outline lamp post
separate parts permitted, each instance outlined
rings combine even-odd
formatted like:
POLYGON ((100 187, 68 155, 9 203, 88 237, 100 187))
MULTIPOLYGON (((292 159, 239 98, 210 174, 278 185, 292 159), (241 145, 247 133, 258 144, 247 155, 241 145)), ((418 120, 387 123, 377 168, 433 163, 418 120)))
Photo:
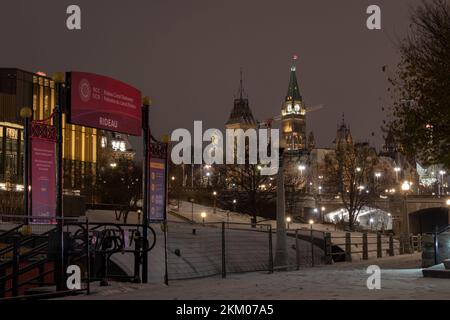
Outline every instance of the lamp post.
MULTIPOLYGON (((29 217, 30 213, 29 202, 29 190, 30 192, 29 183, 29 177, 30 155, 30 149, 29 145, 30 139, 30 119, 32 116, 32 109, 28 107, 23 107, 20 111, 20 115, 24 120, 24 153, 23 174, 24 196, 24 212, 26 217, 29 217)), ((26 220, 27 225, 29 220, 26 220)))
POLYGON ((214 203, 213 212, 216 213, 216 204, 217 192, 215 191, 213 191, 213 199, 214 203))
POLYGON ((207 187, 211 186, 210 185, 210 177, 211 173, 209 172, 206 173, 207 181, 207 187))
POLYGON ((298 164, 298 169, 300 172, 301 181, 300 184, 300 189, 303 184, 303 173, 306 169, 306 166, 304 164, 300 164, 299 166, 298 164))
POLYGON ((192 223, 194 223, 194 198, 190 198, 191 206, 191 216, 192 214, 191 219, 192 223))
POLYGON ((287 216, 289 217, 286 218, 287 226, 288 231, 290 228, 290 224, 292 220, 291 217, 287 216))
POLYGON ((311 265, 314 266, 314 245, 313 228, 314 220, 312 219, 309 220, 310 228, 310 232, 311 250, 311 265))
POLYGON ((284 172, 284 163, 283 150, 284 149, 280 148, 279 159, 279 167, 277 175, 276 205, 276 244, 275 257, 274 262, 276 266, 282 268, 286 268, 288 261, 287 241, 286 236, 285 213, 285 195, 284 172))
POLYGON ((378 187, 380 176, 381 178, 381 173, 380 172, 377 172, 375 173, 376 183, 378 187))
POLYGON ((303 172, 306 168, 306 166, 302 164, 301 163, 298 167, 298 169, 300 172, 301 176, 303 176, 303 172))
POLYGON ((324 216, 326 208, 323 206, 321 208, 321 222, 324 223, 324 216))
POLYGON ((202 212, 201 215, 203 226, 205 223, 205 219, 207 216, 206 212, 202 212))
POLYGON ((440 184, 439 195, 441 195, 445 194, 444 189, 444 176, 446 173, 446 171, 442 170, 439 171, 439 172, 441 179, 440 184))
POLYGON ((233 212, 236 212, 236 208, 237 200, 235 199, 233 199, 233 212))
POLYGON ((399 173, 401 170, 401 168, 399 167, 395 167, 394 169, 396 176, 396 183, 398 183, 399 179, 399 173))
POLYGON ((407 233, 409 236, 410 231, 409 220, 409 215, 407 209, 407 194, 410 189, 411 186, 409 181, 404 181, 401 186, 401 190, 403 191, 404 197, 404 209, 406 217, 406 227, 407 233))
POLYGON ((56 182, 55 186, 56 190, 56 209, 57 231, 58 239, 57 260, 55 264, 55 273, 57 291, 61 291, 64 290, 66 274, 65 273, 64 244, 64 238, 63 228, 64 224, 63 203, 63 176, 62 163, 63 135, 62 124, 63 102, 65 98, 65 77, 63 73, 54 73, 53 80, 55 81, 56 101, 54 109, 53 121, 54 121, 56 129, 56 148, 55 152, 56 168, 56 182))

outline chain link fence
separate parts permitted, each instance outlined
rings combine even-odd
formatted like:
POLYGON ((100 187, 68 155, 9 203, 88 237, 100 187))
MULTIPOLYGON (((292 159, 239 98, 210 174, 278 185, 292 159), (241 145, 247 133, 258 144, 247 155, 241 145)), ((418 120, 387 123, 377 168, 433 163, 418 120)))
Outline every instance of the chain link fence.
POLYGON ((234 273, 256 271, 269 271, 273 270, 272 253, 272 234, 270 225, 260 225, 252 229, 251 224, 219 222, 215 223, 194 224, 187 222, 168 222, 168 275, 170 280, 183 279, 221 275, 225 277, 227 273, 234 273))
POLYGON ((168 279, 176 280, 220 275, 225 278, 228 273, 237 273, 263 271, 270 273, 279 268, 297 269, 319 265, 327 262, 325 255, 326 241, 324 233, 320 231, 301 229, 287 231, 287 246, 288 266, 274 266, 274 252, 276 245, 276 234, 270 225, 264 225, 258 224, 255 228, 250 224, 221 222, 213 223, 195 224, 188 222, 176 222, 170 221, 168 225, 167 241, 168 245, 168 279))

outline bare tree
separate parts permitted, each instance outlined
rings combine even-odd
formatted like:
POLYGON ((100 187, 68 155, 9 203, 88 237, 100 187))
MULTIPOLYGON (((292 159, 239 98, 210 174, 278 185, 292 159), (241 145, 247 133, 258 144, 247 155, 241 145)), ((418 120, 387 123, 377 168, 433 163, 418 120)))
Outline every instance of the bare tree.
POLYGON ((375 189, 374 176, 374 166, 376 163, 376 155, 372 148, 364 145, 349 143, 345 143, 337 145, 335 156, 326 156, 326 169, 327 173, 326 178, 327 189, 333 191, 339 195, 347 212, 348 210, 349 218, 348 225, 350 230, 354 230, 359 215, 362 208, 370 204, 377 193, 375 189))
POLYGON ((276 187, 276 183, 273 177, 264 175, 261 175, 261 165, 248 164, 236 165, 223 165, 218 168, 223 176, 226 176, 226 190, 234 190, 240 209, 245 213, 251 214, 255 222, 256 220, 256 216, 261 214, 263 209, 266 207, 268 202, 274 199, 274 191, 276 187))

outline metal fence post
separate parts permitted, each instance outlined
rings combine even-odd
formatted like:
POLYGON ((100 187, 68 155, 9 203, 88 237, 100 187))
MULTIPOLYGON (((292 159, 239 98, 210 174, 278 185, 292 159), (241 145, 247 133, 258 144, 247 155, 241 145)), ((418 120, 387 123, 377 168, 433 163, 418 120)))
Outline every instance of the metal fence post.
POLYGON ((270 224, 269 229, 269 273, 273 273, 274 269, 273 252, 272 230, 272 226, 270 224))
POLYGON ((363 235, 362 240, 363 238, 363 260, 368 260, 368 236, 367 232, 364 232, 363 235))
POLYGON ((434 262, 436 266, 438 263, 438 244, 439 246, 438 239, 438 230, 437 225, 434 234, 434 262))
POLYGON ((20 266, 19 265, 20 261, 19 254, 19 240, 16 236, 14 239, 13 246, 13 250, 12 279, 12 296, 18 296, 19 288, 18 289, 19 281, 19 270, 20 266))
POLYGON ((314 241, 312 225, 311 226, 310 234, 311 248, 311 266, 314 267, 314 241))
POLYGON ((90 267, 90 248, 89 229, 89 221, 87 217, 86 220, 86 232, 85 236, 86 250, 86 278, 87 276, 86 291, 87 295, 91 294, 90 293, 90 280, 91 276, 90 267))
POLYGON ((331 264, 332 262, 332 254, 331 233, 327 232, 324 236, 324 244, 325 262, 327 264, 331 264))
POLYGON ((381 233, 378 232, 377 235, 377 258, 382 258, 382 240, 381 233))
POLYGON ((394 245, 393 236, 392 233, 389 237, 389 254, 390 256, 394 256, 395 252, 394 254, 394 245))
POLYGON ((422 252, 422 235, 418 235, 417 238, 417 248, 418 252, 422 252))
POLYGON ((351 233, 347 232, 346 232, 345 237, 345 261, 350 262, 352 261, 351 246, 351 233))
POLYGON ((400 243, 400 255, 406 254, 405 253, 404 237, 403 233, 402 236, 401 234, 399 239, 400 243))
MULTIPOLYGON (((0 280, 0 298, 4 298, 4 294, 3 292, 6 288, 6 280, 0 280)), ((4 267, 0 267, 0 279, 6 277, 6 271, 4 267)))
POLYGON ((225 235, 225 222, 223 222, 221 223, 222 231, 222 278, 226 278, 226 255, 225 248, 226 250, 225 235))
POLYGON ((295 232, 295 238, 296 254, 296 258, 297 270, 299 270, 300 266, 300 255, 298 233, 298 229, 296 229, 295 232))

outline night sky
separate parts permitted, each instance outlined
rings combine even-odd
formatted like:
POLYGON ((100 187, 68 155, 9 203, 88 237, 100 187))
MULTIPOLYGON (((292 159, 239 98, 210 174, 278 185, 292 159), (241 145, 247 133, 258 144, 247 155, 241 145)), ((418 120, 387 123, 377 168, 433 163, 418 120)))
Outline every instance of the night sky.
POLYGON ((259 0, 217 0, 73 1, 56 0, 52 1, 2 0, 0 4, 0 28, 1 32, 0 67, 16 67, 31 71, 46 71, 49 75, 56 71, 87 71, 114 77, 137 87, 154 100, 151 115, 152 130, 157 137, 181 127, 192 128, 194 120, 204 120, 204 127, 223 128, 228 118, 239 83, 239 68, 244 68, 244 84, 254 116, 261 121, 279 113, 287 88, 292 54, 298 54, 297 72, 301 92, 307 105, 323 104, 324 108, 307 116, 308 131, 313 130, 319 147, 330 147, 343 111, 355 139, 368 141, 380 148, 382 141, 380 127, 384 115, 380 107, 388 103, 386 74, 381 71, 383 65, 394 66, 398 61, 396 44, 407 32, 410 11, 420 0, 379 0, 375 1, 355 0, 312 0, 308 1, 294 0, 263 1, 259 0), (66 27, 66 7, 71 4, 78 4, 82 11, 82 31, 69 31, 66 27), (382 31, 371 31, 366 28, 366 8, 373 3, 382 8, 382 31))

